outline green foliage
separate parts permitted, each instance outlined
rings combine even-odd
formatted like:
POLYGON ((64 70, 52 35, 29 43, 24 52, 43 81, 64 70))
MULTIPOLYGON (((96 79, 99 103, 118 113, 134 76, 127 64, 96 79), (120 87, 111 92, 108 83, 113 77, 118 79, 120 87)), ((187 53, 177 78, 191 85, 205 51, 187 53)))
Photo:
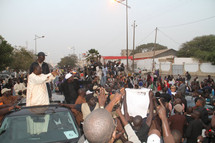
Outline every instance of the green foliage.
POLYGON ((190 41, 183 44, 179 51, 177 52, 177 56, 180 57, 191 57, 199 59, 200 61, 204 61, 211 62, 213 64, 215 64, 215 35, 209 35, 205 36, 197 37, 190 41))
POLYGON ((11 68, 17 70, 17 71, 22 70, 27 71, 29 68, 32 62, 33 63, 36 59, 36 57, 32 51, 29 51, 27 50, 23 47, 19 47, 19 49, 14 49, 12 59, 13 57, 12 65, 11 63, 11 68))
POLYGON ((4 39, 0 34, 0 70, 4 70, 6 67, 10 66, 10 65, 12 61, 12 54, 13 48, 9 43, 8 44, 6 40, 4 40, 4 39))
POLYGON ((94 49, 91 49, 87 51, 86 60, 89 61, 93 60, 94 61, 98 60, 98 59, 100 56, 98 51, 94 49))
POLYGON ((69 55, 65 57, 61 58, 61 60, 58 64, 58 66, 62 68, 67 67, 71 67, 72 68, 76 67, 76 65, 78 61, 78 59, 76 55, 74 54, 70 55, 69 55))
MULTIPOLYGON (((137 49, 134 50, 134 54, 138 53, 142 53, 142 51, 146 52, 153 51, 154 47, 154 43, 146 43, 148 44, 143 44, 135 48, 137 49)), ((167 47, 159 44, 156 44, 155 46, 155 50, 162 50, 167 49, 167 47)), ((133 52, 130 54, 133 55, 133 52)))

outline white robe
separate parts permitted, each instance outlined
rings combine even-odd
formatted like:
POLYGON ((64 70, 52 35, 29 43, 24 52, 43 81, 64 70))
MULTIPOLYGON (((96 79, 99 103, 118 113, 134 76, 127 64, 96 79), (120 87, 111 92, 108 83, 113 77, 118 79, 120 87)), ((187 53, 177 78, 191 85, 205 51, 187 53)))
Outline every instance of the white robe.
POLYGON ((44 105, 48 105, 49 103, 49 98, 46 83, 51 81, 55 79, 55 78, 51 73, 47 74, 43 74, 37 75, 33 73, 32 73, 28 76, 27 93, 26 102, 26 106, 31 106, 44 105))
POLYGON ((17 96, 19 94, 17 93, 21 90, 22 91, 26 89, 24 83, 18 83, 20 84, 16 83, 14 86, 14 89, 16 93, 17 96))

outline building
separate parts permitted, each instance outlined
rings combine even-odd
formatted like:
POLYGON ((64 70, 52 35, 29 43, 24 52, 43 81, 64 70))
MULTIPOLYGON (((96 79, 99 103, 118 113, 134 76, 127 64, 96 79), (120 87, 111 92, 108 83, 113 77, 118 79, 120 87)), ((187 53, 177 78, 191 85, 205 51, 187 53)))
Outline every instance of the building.
MULTIPOLYGON (((126 55, 127 51, 126 49, 122 49, 124 50, 121 50, 121 56, 127 56, 127 53, 126 55)), ((133 50, 128 49, 128 56, 132 53, 133 50)))
POLYGON ((135 68, 142 69, 144 69, 148 71, 151 71, 155 69, 159 69, 159 63, 162 62, 168 61, 171 62, 173 61, 174 57, 176 57, 176 55, 177 51, 173 49, 165 49, 166 50, 149 51, 151 52, 138 53, 134 55, 134 62, 135 68))
POLYGON ((153 59, 153 57, 156 58, 161 58, 165 57, 166 58, 171 57, 175 57, 177 52, 176 50, 172 49, 166 49, 164 50, 150 51, 151 52, 138 53, 134 55, 134 59, 136 60, 141 59, 153 59))

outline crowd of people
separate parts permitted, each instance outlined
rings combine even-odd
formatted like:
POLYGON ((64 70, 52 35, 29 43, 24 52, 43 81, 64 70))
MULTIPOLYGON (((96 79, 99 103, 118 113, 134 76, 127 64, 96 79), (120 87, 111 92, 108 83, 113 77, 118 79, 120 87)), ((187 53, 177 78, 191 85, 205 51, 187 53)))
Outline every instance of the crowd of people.
POLYGON ((48 65, 44 61, 46 56, 43 52, 39 52, 37 61, 31 64, 29 75, 19 77, 12 79, 1 79, 0 116, 2 117, 15 108, 21 108, 15 104, 22 98, 26 98, 26 106, 43 105, 50 104, 52 92, 54 92, 65 95, 65 102, 58 105, 63 106, 71 109, 76 119, 78 125, 82 130, 83 135, 78 142, 83 143, 87 142, 94 143, 106 143, 111 142, 122 143, 126 142, 141 143, 145 142, 150 143, 157 142, 174 143, 195 143, 199 142, 206 143, 215 142, 215 100, 214 93, 215 85, 214 81, 210 75, 201 81, 196 77, 192 77, 188 71, 185 75, 171 76, 173 75, 161 76, 158 69, 152 73, 143 74, 139 73, 127 73, 123 64, 115 61, 113 62, 109 61, 103 64, 98 60, 92 60, 88 66, 81 68, 67 69, 50 71, 48 65), (133 117, 129 115, 128 108, 133 108, 127 105, 126 100, 127 95, 125 89, 127 88, 138 89, 145 88, 152 89, 149 93, 149 104, 147 117, 143 118, 139 115, 133 117))

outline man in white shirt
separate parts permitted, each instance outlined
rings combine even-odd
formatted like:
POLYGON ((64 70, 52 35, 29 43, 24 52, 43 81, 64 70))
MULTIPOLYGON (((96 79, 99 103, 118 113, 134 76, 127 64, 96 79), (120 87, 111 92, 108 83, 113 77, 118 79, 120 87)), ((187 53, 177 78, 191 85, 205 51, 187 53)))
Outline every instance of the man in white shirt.
POLYGON ((46 105, 50 104, 49 103, 49 98, 47 89, 46 84, 46 83, 51 81, 54 80, 56 75, 58 75, 58 72, 56 71, 51 72, 53 73, 46 74, 42 74, 42 68, 38 65, 40 64, 35 64, 33 67, 33 72, 29 75, 28 80, 27 89, 26 106, 46 105))
POLYGON ((25 90, 26 89, 24 83, 21 83, 19 79, 18 79, 15 85, 14 84, 14 89, 17 96, 19 91, 20 92, 21 90, 21 92, 25 90))

